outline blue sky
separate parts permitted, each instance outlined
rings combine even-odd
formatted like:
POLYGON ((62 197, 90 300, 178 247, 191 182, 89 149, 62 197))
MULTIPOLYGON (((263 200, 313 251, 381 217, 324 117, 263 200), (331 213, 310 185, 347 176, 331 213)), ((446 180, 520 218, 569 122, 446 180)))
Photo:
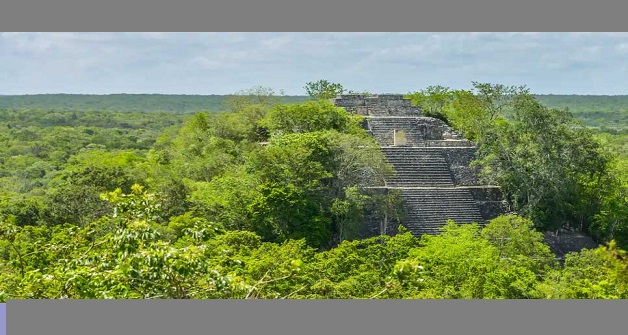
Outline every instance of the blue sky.
POLYGON ((528 86, 534 94, 596 94, 609 95, 628 94, 628 33, 424 33, 0 33, 0 95, 54 93, 100 94, 121 93, 208 94, 227 94, 259 85, 281 90, 290 95, 303 95, 305 82, 323 79, 340 83, 347 89, 380 93, 403 93, 419 90, 430 85, 440 85, 461 89, 469 89, 472 81, 528 86))

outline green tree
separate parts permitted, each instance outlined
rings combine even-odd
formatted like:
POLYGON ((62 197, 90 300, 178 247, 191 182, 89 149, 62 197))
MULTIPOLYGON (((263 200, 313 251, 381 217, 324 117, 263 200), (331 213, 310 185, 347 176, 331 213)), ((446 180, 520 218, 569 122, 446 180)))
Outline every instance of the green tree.
POLYGON ((240 168, 235 171, 230 171, 216 178, 209 182, 197 182, 191 185, 191 191, 189 199, 192 205, 192 210, 196 215, 220 222, 228 229, 241 230, 249 230, 253 231, 255 228, 255 222, 252 218, 252 212, 251 205, 257 200, 260 195, 258 190, 259 182, 255 174, 249 173, 244 168, 240 168))
POLYGON ((472 84, 476 95, 483 104, 488 114, 489 120, 494 120, 499 116, 510 117, 514 107, 514 102, 523 98, 533 98, 528 88, 524 86, 508 86, 501 84, 496 84, 476 82, 472 82, 472 84))
POLYGON ((271 238, 270 232, 282 239, 292 238, 296 239, 305 238, 311 246, 320 246, 330 240, 331 234, 330 219, 324 215, 324 208, 322 204, 326 202, 322 195, 325 189, 324 181, 334 175, 325 167, 324 163, 329 155, 329 150, 325 143, 324 139, 315 133, 285 135, 273 140, 268 147, 252 156, 252 167, 260 178, 259 190, 262 195, 253 203, 254 219, 257 226, 256 231, 265 238, 271 238))
POLYGON ((77 185, 92 186, 103 191, 121 187, 125 192, 129 192, 131 187, 134 183, 141 182, 145 177, 142 172, 138 167, 141 162, 143 162, 143 158, 132 152, 111 152, 98 149, 92 150, 86 149, 81 151, 69 159, 61 172, 55 177, 55 184, 64 185, 77 185))
POLYGON ((358 133, 363 131, 359 125, 363 118, 359 116, 350 115, 342 108, 337 107, 327 101, 309 101, 300 104, 290 105, 279 105, 269 111, 266 117, 263 121, 263 125, 268 128, 271 134, 275 136, 290 133, 295 133, 312 132, 326 130, 335 130, 341 132, 347 132, 358 133))
POLYGON ((252 105, 257 105, 263 108, 268 108, 282 103, 285 95, 283 91, 278 92, 271 88, 258 85, 251 88, 239 91, 234 94, 229 96, 224 100, 224 104, 227 110, 233 112, 238 112, 252 105))
POLYGON ((347 239, 353 239, 359 236, 358 231, 364 220, 364 211, 368 196, 360 193, 357 187, 349 187, 344 190, 344 198, 337 198, 333 200, 330 208, 331 212, 334 217, 337 226, 339 241, 341 242, 347 239))
POLYGON ((605 241, 615 240, 618 246, 624 249, 628 248, 628 169, 624 168, 628 165, 628 159, 618 157, 614 157, 609 166, 610 173, 606 176, 605 190, 595 190, 602 198, 600 211, 596 214, 595 213, 590 232, 600 240, 605 241))
POLYGON ((452 91, 452 99, 442 110, 452 126, 463 134, 465 138, 482 144, 484 140, 486 132, 492 128, 495 121, 491 116, 489 109, 485 108, 485 102, 471 91, 461 90, 452 91))
POLYGON ((176 136, 170 143, 164 143, 161 153, 156 153, 165 165, 169 165, 170 171, 174 171, 177 178, 186 178, 197 181, 210 181, 234 164, 241 163, 242 153, 238 144, 232 140, 212 135, 211 117, 206 113, 197 113, 181 127, 176 136))
POLYGON ((537 286, 548 272, 553 271, 555 264, 548 247, 542 242, 541 235, 533 230, 531 222, 522 218, 513 216, 495 218, 482 230, 475 224, 467 224, 457 225, 451 221, 443 227, 440 236, 423 235, 420 242, 422 247, 411 250, 408 258, 396 263, 395 276, 410 297, 418 298, 509 299, 534 298, 541 297, 537 286))
POLYGON ((511 122, 504 120, 496 123, 486 134, 483 143, 480 147, 478 164, 482 167, 483 176, 487 182, 500 185, 507 198, 517 211, 532 219, 540 226, 546 229, 554 229, 567 225, 571 225, 587 229, 591 222, 592 217, 599 209, 600 197, 595 194, 596 190, 604 189, 603 178, 606 174, 609 157, 592 137, 590 132, 579 126, 567 111, 551 110, 543 106, 531 96, 523 94, 512 102, 511 122))
POLYGON ((438 85, 436 86, 430 86, 420 91, 409 93, 405 97, 411 100, 412 104, 421 107, 425 115, 430 117, 434 117, 442 120, 448 123, 448 120, 443 110, 451 100, 453 93, 450 88, 438 85))
POLYGON ((549 274, 544 282, 538 286, 546 299, 626 299, 628 295, 628 265, 626 261, 625 251, 618 248, 612 241, 608 246, 601 246, 596 249, 582 251, 568 254, 565 259, 564 269, 555 271, 549 274))
POLYGON ((318 100, 323 100, 332 99, 339 95, 344 93, 344 89, 342 85, 338 83, 333 83, 326 80, 320 80, 306 83, 305 88, 306 93, 312 98, 318 100))

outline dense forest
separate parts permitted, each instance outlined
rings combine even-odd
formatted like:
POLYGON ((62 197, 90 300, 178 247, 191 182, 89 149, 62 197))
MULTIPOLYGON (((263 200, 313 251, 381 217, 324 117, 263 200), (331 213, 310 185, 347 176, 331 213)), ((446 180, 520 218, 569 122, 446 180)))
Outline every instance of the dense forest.
POLYGON ((87 96, 52 95, 0 97, 0 302, 9 299, 243 298, 356 299, 427 298, 532 298, 543 299, 584 298, 628 299, 628 136, 627 131, 628 97, 535 96, 525 88, 474 82, 472 90, 455 90, 435 85, 406 95, 428 115, 442 120, 479 145, 476 163, 485 182, 500 185, 514 212, 481 225, 448 223, 440 235, 416 237, 402 228, 397 235, 359 239, 358 232, 366 211, 391 215, 401 214, 402 202, 395 193, 381 195, 368 193, 368 181, 394 174, 375 141, 361 126, 363 119, 331 104, 327 99, 345 91, 342 85, 321 81, 306 84, 307 97, 288 97, 269 88, 257 87, 227 96, 176 96, 142 95, 87 96), (583 231, 601 244, 599 248, 568 254, 561 264, 543 241, 543 231, 574 229, 583 231))
MULTIPOLYGON (((173 95, 151 94, 127 94, 93 95, 53 94, 40 94, 38 95, 0 96, 0 109, 12 109, 16 110, 31 109, 39 109, 51 111, 96 111, 119 112, 151 112, 194 113, 200 111, 222 111, 225 107, 224 103, 232 96, 224 95, 173 95)), ((281 96, 285 103, 297 103, 307 101, 309 96, 281 96)))
POLYGON ((536 98, 542 103, 548 107, 562 109, 567 108, 576 118, 580 120, 586 125, 594 127, 605 128, 606 131, 625 131, 628 126, 628 96, 598 96, 576 95, 537 95, 536 98))
MULTIPOLYGON (((161 111, 175 113, 194 113, 200 111, 222 111, 225 107, 225 101, 240 93, 247 93, 246 89, 233 95, 175 95, 151 94, 120 94, 98 95, 54 94, 20 95, 14 96, 0 95, 0 109, 18 110, 31 109, 40 109, 50 111, 97 111, 130 112, 150 112, 161 111)), ((628 95, 622 96, 563 95, 535 95, 536 99, 548 107, 561 109, 568 108, 575 117, 587 125, 595 127, 605 127, 611 130, 620 130, 625 129, 628 122, 628 95)), ((300 103, 308 100, 310 96, 290 96, 282 95, 283 103, 300 103)), ((282 94, 266 87, 267 94, 282 94)), ((257 87, 258 91, 265 88, 257 87)))

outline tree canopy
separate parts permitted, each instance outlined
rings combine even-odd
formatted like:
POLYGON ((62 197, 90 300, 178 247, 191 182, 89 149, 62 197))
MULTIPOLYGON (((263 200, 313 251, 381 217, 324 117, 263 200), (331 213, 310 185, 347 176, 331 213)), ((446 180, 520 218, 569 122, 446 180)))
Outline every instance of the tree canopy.
POLYGON ((312 98, 318 100, 332 99, 341 94, 345 92, 344 88, 341 84, 337 83, 333 83, 323 79, 320 80, 306 83, 305 88, 306 93, 312 98))
POLYGON ((400 226, 398 234, 360 239, 365 216, 402 217, 402 203, 397 193, 377 194, 364 186, 381 184, 393 171, 374 139, 361 127, 363 117, 349 114, 325 100, 345 91, 343 86, 323 80, 305 85, 313 99, 292 102, 279 91, 259 86, 230 95, 216 110, 201 108, 192 113, 59 109, 0 109, 0 286, 0 303, 10 299, 198 299, 224 298, 367 299, 427 298, 498 299, 628 299, 628 191, 626 140, 621 125, 611 127, 622 110, 592 128, 574 118, 592 106, 567 110, 531 94, 527 88, 475 82, 469 91, 433 86, 408 94, 429 115, 444 120, 465 137, 478 143, 476 162, 486 182, 499 184, 514 213, 493 219, 485 225, 448 223, 439 235, 417 238, 400 226), (560 264, 544 241, 543 232, 563 228, 582 229, 602 244, 599 248, 571 253, 560 264))

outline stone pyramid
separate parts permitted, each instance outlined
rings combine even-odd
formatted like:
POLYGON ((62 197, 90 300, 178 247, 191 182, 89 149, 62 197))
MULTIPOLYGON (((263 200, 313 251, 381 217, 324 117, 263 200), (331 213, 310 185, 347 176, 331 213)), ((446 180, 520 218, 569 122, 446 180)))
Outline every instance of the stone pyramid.
POLYGON ((382 225, 381 218, 367 217, 363 233, 363 237, 395 233, 400 223, 417 236, 424 234, 437 234, 448 219, 452 219, 457 223, 469 223, 476 222, 482 225, 487 221, 507 211, 507 204, 503 200, 498 186, 490 185, 483 185, 478 178, 478 169, 470 166, 477 149, 476 144, 464 139, 443 121, 435 118, 424 116, 420 107, 412 106, 409 99, 404 99, 402 95, 391 94, 379 95, 340 95, 334 101, 336 106, 345 108, 348 112, 365 116, 364 128, 378 141, 384 154, 397 173, 386 181, 385 186, 373 187, 383 193, 393 189, 400 190, 404 203, 406 215, 398 222, 382 225))

